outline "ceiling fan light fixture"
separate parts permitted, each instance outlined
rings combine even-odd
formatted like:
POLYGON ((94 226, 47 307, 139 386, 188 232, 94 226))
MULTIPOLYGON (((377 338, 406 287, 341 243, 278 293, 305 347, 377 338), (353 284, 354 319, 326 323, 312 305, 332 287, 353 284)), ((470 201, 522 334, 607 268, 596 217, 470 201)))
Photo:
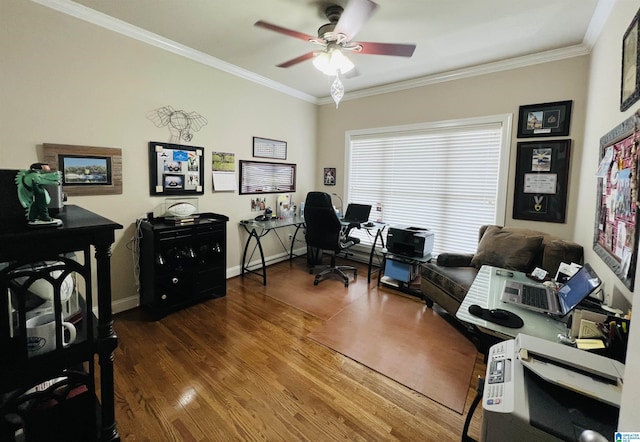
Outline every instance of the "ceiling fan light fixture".
POLYGON ((341 50, 332 50, 329 64, 334 73, 337 73, 338 71, 343 74, 351 71, 354 67, 354 65, 349 58, 345 56, 341 50))
POLYGON ((328 51, 324 51, 318 54, 313 60, 314 67, 328 76, 335 76, 338 72, 343 74, 350 71, 354 68, 354 64, 338 49, 333 49, 328 51))
MULTIPOLYGON (((313 59, 313 63, 314 67, 327 75, 332 75, 329 65, 330 57, 327 52, 321 52, 313 59)), ((333 75, 336 73, 334 71, 333 75)))

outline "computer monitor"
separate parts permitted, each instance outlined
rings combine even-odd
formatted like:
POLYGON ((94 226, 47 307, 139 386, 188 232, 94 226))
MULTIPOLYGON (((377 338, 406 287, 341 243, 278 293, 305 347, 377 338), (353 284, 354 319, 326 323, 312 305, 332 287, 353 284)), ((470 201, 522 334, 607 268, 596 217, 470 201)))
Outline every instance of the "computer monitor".
POLYGON ((369 217, 372 206, 363 204, 349 203, 346 212, 343 218, 343 222, 344 221, 355 223, 365 223, 369 221, 369 217))

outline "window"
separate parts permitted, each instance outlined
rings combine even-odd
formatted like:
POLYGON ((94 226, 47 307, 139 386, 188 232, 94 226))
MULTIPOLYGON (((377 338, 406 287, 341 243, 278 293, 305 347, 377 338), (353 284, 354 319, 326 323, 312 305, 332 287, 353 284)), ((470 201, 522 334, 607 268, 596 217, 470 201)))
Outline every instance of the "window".
MULTIPOLYGON (((474 253, 477 247, 478 229, 482 224, 504 224, 511 127, 511 115, 495 116, 389 128, 351 131, 347 133, 347 166, 346 201, 372 205, 371 220, 381 219, 389 225, 401 225, 430 228, 435 234, 434 253, 446 252, 474 253), (381 206, 381 212, 376 211, 381 206)), ((351 234, 359 237, 364 244, 371 244, 371 239, 366 233, 355 230, 351 234)))

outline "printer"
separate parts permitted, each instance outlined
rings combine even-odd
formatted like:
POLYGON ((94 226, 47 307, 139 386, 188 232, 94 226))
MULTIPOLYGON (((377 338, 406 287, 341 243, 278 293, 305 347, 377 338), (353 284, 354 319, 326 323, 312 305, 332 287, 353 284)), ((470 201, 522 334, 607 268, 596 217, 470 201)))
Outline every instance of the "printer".
POLYGON ((523 334, 519 334, 515 339, 501 342, 491 347, 488 352, 486 376, 482 400, 483 416, 480 441, 554 441, 559 440, 578 441, 585 430, 597 433, 612 441, 617 426, 621 399, 624 365, 618 361, 572 347, 523 334))
POLYGON ((423 257, 432 253, 434 242, 434 233, 428 229, 419 227, 403 226, 391 226, 388 231, 386 247, 389 252, 412 257, 423 257))

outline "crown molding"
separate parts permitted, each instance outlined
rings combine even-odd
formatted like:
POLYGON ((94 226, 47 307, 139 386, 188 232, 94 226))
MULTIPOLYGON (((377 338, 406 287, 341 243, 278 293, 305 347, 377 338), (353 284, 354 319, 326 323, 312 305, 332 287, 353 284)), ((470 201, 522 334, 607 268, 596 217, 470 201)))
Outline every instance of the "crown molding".
POLYGON ((595 44, 617 0, 598 0, 595 10, 584 37, 583 44, 591 50, 595 44))
MULTIPOLYGON (((581 44, 565 48, 557 49, 515 58, 435 74, 427 76, 389 84, 345 93, 342 102, 382 94, 410 89, 488 74, 531 66, 590 54, 590 48, 581 44)), ((332 97, 323 97, 318 100, 321 105, 333 103, 332 97)))
POLYGON ((318 98, 236 66, 214 57, 135 26, 69 0, 32 0, 33 2, 52 9, 123 35, 151 45, 197 62, 277 91, 314 104, 318 104, 318 98))
MULTIPOLYGON (((330 96, 318 98, 251 72, 199 51, 132 25, 69 0, 31 0, 33 2, 140 41, 208 66, 313 104, 322 105, 334 103, 330 96)), ((404 90, 508 70, 580 56, 589 55, 613 7, 617 0, 598 0, 594 14, 581 44, 501 61, 484 64, 389 84, 345 93, 342 102, 371 96, 404 90)))

